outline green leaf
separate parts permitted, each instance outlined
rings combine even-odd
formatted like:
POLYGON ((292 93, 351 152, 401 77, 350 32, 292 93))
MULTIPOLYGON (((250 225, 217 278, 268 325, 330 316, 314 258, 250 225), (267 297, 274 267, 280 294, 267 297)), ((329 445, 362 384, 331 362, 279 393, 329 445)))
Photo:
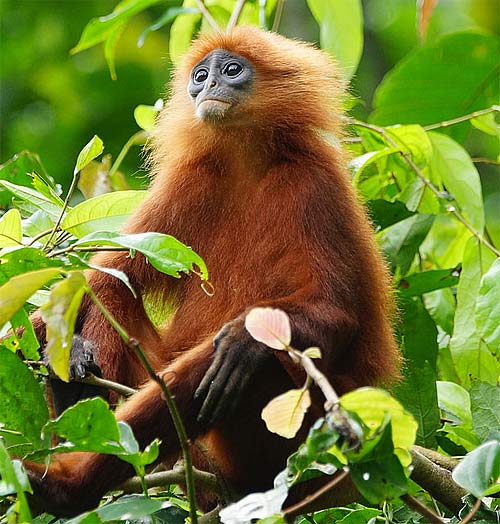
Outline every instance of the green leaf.
POLYGON ((46 325, 46 332, 47 344, 45 350, 54 371, 65 382, 69 382, 69 361, 75 323, 81 301, 85 292, 87 282, 82 272, 73 271, 68 274, 67 278, 56 284, 51 290, 49 301, 44 304, 41 309, 41 315, 46 325))
POLYGON ((400 62, 386 75, 376 91, 374 99, 375 110, 369 119, 380 125, 417 123, 424 125, 448 120, 488 106, 495 102, 488 97, 488 85, 493 92, 500 65, 498 49, 498 40, 495 36, 471 32, 459 32, 446 35, 438 41, 416 49, 400 62))
POLYGON ((21 275, 12 277, 9 281, 0 287, 0 326, 2 326, 11 319, 11 318, 25 303, 33 293, 52 280, 60 275, 60 269, 54 268, 49 268, 28 272, 21 275))
POLYGON ((17 209, 9 209, 0 219, 0 248, 8 246, 16 246, 22 243, 22 232, 21 215, 17 209))
POLYGON ((117 24, 111 29, 106 37, 104 47, 104 51, 105 57, 112 80, 116 80, 117 78, 115 62, 115 55, 117 44, 125 29, 127 21, 117 24))
POLYGON ((132 212, 144 199, 148 195, 147 191, 120 191, 106 194, 91 198, 79 204, 69 211, 61 223, 61 228, 79 238, 96 231, 116 231, 123 225, 125 221, 132 212))
POLYGON ((102 153, 104 148, 102 140, 95 134, 93 137, 80 152, 77 159, 76 165, 74 169, 74 174, 76 174, 86 167, 89 163, 102 153))
POLYGON ((454 469, 452 475, 454 481, 478 498, 484 497, 492 486, 496 486, 497 489, 500 488, 499 482, 500 472, 500 441, 494 440, 485 443, 469 453, 454 469))
POLYGON ((0 496, 12 493, 17 493, 18 503, 16 510, 16 516, 15 520, 16 524, 32 523, 33 521, 28 503, 25 495, 25 491, 31 492, 31 490, 26 472, 22 469, 21 462, 16 460, 12 461, 9 456, 1 439, 0 440, 0 496))
POLYGON ((377 231, 386 228, 415 214, 408 210, 404 203, 397 201, 391 202, 381 199, 376 199, 367 201, 367 205, 370 216, 376 227, 377 231))
MULTIPOLYGON (((190 47, 193 36, 196 30, 197 25, 201 21, 202 17, 201 13, 193 14, 184 13, 177 16, 170 28, 169 51, 169 56, 173 63, 177 63, 190 47)), ((184 7, 195 7, 195 2, 191 0, 185 0, 183 4, 184 7)))
POLYGON ((26 359, 35 360, 39 360, 40 356, 38 352, 40 345, 36 337, 33 326, 25 309, 21 309, 13 315, 10 321, 11 326, 13 330, 7 340, 5 339, 1 342, 5 345, 8 340, 12 339, 15 341, 14 348, 7 346, 15 351, 20 350, 26 359), (22 333, 18 332, 22 327, 22 333))
POLYGON ((4 347, 0 346, 0 395, 2 400, 0 404, 0 434, 10 451, 19 457, 35 448, 46 447, 50 444, 50 436, 41 437, 41 429, 48 420, 49 415, 42 388, 32 373, 19 357, 4 347))
POLYGON ((63 263, 61 260, 48 258, 43 251, 37 248, 24 246, 3 249, 0 254, 0 284, 5 284, 11 277, 40 269, 49 268, 62 267, 63 263))
POLYGON ((469 387, 471 381, 476 379, 496 384, 500 370, 500 365, 490 352, 481 341, 477 328, 475 309, 482 275, 488 270, 494 258, 493 254, 481 247, 476 238, 471 238, 466 247, 463 259, 463 265, 457 292, 457 305, 455 313, 453 336, 450 341, 450 350, 457 373, 464 387, 469 387))
POLYGON ((401 296, 406 297, 418 296, 439 289, 447 288, 458 284, 459 280, 459 272, 456 267, 449 269, 425 271, 407 276, 399 281, 398 286, 399 292, 401 296))
POLYGON ((438 400, 440 409, 444 411, 448 419, 452 417, 455 423, 463 425, 472 429, 471 399, 467 390, 454 382, 437 381, 438 400))
POLYGON ((150 131, 154 130, 156 123, 156 118, 158 114, 159 110, 156 106, 142 105, 138 105, 134 110, 134 117, 137 123, 142 129, 146 131, 150 131))
POLYGON ((20 186, 0 179, 0 187, 3 187, 22 200, 28 202, 30 205, 43 211, 53 218, 57 219, 61 212, 62 207, 53 203, 53 201, 37 191, 28 187, 20 186))
POLYGON ((139 48, 143 46, 146 38, 148 34, 159 29, 172 22, 181 14, 199 14, 199 10, 193 7, 172 7, 167 9, 161 17, 153 24, 144 30, 141 34, 138 40, 137 45, 139 48))
POLYGON ((497 258, 489 269, 482 277, 475 311, 475 316, 478 332, 482 339, 494 354, 500 353, 500 258, 497 258))
POLYGON ((391 431, 391 424, 385 424, 382 434, 375 436, 376 444, 365 457, 364 455, 359 462, 350 462, 349 467, 349 472, 354 483, 362 495, 371 503, 379 503, 400 496, 408 491, 408 479, 404 469, 398 457, 394 453, 393 441, 391 431))
MULTIPOLYGON (((141 495, 126 495, 113 502, 101 506, 95 510, 88 512, 69 520, 65 521, 65 524, 98 524, 112 522, 146 522, 141 517, 147 517, 156 512, 164 508, 168 508, 172 510, 172 514, 177 516, 177 520, 171 520, 172 524, 179 524, 184 522, 187 513, 172 506, 170 502, 165 500, 154 500, 141 495)), ((150 517, 146 521, 151 522, 150 517)))
POLYGON ((378 160, 392 154, 399 152, 399 150, 395 148, 386 148, 376 151, 371 151, 364 154, 353 159, 349 163, 349 167, 352 171, 354 175, 354 182, 353 182, 355 186, 359 185, 362 175, 366 168, 371 165, 378 160))
POLYGON ((433 155, 431 167, 432 171, 439 175, 447 190, 452 196, 468 220, 478 232, 482 232, 484 228, 485 217, 484 216, 483 199, 480 176, 469 155, 460 145, 449 137, 439 133, 432 132, 428 134, 433 146, 433 155))
POLYGON ((403 275, 407 273, 420 246, 432 226, 434 219, 434 215, 420 214, 416 214, 387 228, 378 234, 380 245, 390 262, 393 269, 400 267, 403 275))
POLYGON ((377 431, 383 424, 387 414, 390 414, 392 429, 392 438, 394 443, 394 447, 406 450, 410 448, 414 443, 417 430, 417 424, 412 415, 408 413, 398 401, 385 391, 378 389, 368 387, 364 387, 343 395, 340 400, 342 408, 359 416, 362 421, 373 432, 377 431))
POLYGON ((102 245, 122 247, 138 251, 147 257, 153 267, 159 271, 180 279, 180 272, 188 273, 193 270, 195 264, 200 270, 202 280, 208 279, 208 272, 205 264, 201 258, 190 248, 186 246, 171 236, 152 232, 148 233, 124 235, 110 232, 96 232, 85 237, 76 242, 74 246, 102 245))
POLYGON ((340 63, 346 79, 350 79, 356 71, 363 51, 363 16, 361 0, 352 0, 348 2, 344 0, 330 0, 326 2, 322 0, 307 0, 308 5, 320 28, 320 42, 322 49, 326 50, 340 63))
POLYGON ((418 422, 417 443, 423 447, 436 448, 435 434, 440 425, 440 416, 438 406, 436 384, 437 375, 436 366, 438 352, 437 335, 437 329, 432 319, 420 301, 409 299, 401 303, 403 311, 403 353, 406 363, 404 370, 404 381, 395 388, 395 395, 418 422))
POLYGON ((472 425, 475 432, 481 441, 488 439, 491 432, 496 433, 500 432, 500 412, 498 408, 500 405, 500 386, 481 382, 474 385, 471 389, 470 393, 471 401, 472 425))
POLYGON ((93 19, 88 23, 83 32, 77 45, 70 52, 74 54, 94 46, 106 40, 114 29, 118 26, 129 20, 135 14, 155 4, 163 3, 165 0, 122 0, 115 8, 113 12, 105 16, 93 19))
POLYGON ((422 127, 418 125, 398 125, 394 126, 386 127, 386 132, 398 145, 401 150, 407 153, 411 154, 412 159, 418 167, 423 167, 429 163, 432 157, 432 145, 428 135, 422 127))

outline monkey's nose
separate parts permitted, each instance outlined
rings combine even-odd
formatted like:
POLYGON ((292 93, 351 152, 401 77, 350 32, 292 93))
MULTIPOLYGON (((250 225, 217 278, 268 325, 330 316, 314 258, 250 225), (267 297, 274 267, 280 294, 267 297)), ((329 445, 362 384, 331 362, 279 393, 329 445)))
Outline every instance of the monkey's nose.
POLYGON ((216 87, 217 83, 215 79, 212 79, 210 82, 209 87, 212 88, 216 87))

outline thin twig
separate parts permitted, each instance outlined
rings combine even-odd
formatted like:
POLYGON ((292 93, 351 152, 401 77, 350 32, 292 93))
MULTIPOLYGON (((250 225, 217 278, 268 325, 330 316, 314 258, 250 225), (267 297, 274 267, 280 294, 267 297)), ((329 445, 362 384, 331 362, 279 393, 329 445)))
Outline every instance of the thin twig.
POLYGON ((482 163, 495 165, 500 166, 500 161, 488 158, 482 157, 473 157, 472 160, 475 163, 482 163))
POLYGON ((69 246, 69 247, 54 251, 47 254, 47 258, 51 258, 57 256, 67 253, 74 252, 79 253, 83 253, 87 252, 90 253, 104 251, 130 251, 130 248, 113 246, 91 246, 87 247, 69 246))
MULTIPOLYGON (((443 194, 423 173, 413 160, 410 153, 403 151, 394 139, 388 134, 384 128, 375 125, 352 119, 347 119, 349 124, 355 126, 368 129, 382 136, 391 147, 398 149, 401 156, 406 163, 416 174, 438 199, 443 200, 443 194)), ((446 209, 450 213, 454 215, 478 240, 498 257, 500 257, 500 251, 494 246, 479 232, 470 224, 455 206, 448 205, 446 209)), ((492 106, 495 107, 500 107, 500 106, 492 106)))
POLYGON ((460 524, 466 524, 472 520, 472 519, 479 509, 481 505, 481 500, 482 499, 478 498, 475 503, 471 510, 459 523, 460 524))
POLYGON ((423 504, 417 499, 410 495, 406 494, 401 496, 400 495, 400 499, 405 502, 406 505, 424 517, 430 522, 434 524, 444 524, 445 521, 438 515, 429 508, 423 504))
POLYGON ((348 470, 343 470, 330 481, 313 493, 307 496, 302 500, 296 504, 289 507, 282 511, 282 514, 284 517, 294 515, 298 515, 301 510, 302 510, 311 503, 330 490, 345 479, 349 474, 348 470))
MULTIPOLYGON (((73 379, 70 381, 92 385, 113 391, 125 397, 129 397, 138 391, 125 385, 98 377, 92 373, 82 378, 73 379)), ((23 360, 28 365, 37 368, 48 365, 42 360, 38 361, 32 360, 23 360)), ((49 378, 59 378, 49 367, 49 378)))
POLYGON ((422 128, 427 131, 457 124, 494 112, 500 112, 500 105, 494 105, 488 108, 476 111, 467 115, 463 115, 463 116, 433 124, 427 125, 422 128))
POLYGON ((146 140, 152 135, 146 131, 142 130, 137 132, 129 138, 122 148, 119 153, 108 172, 108 176, 111 180, 118 170, 125 157, 133 145, 143 145, 146 140))
POLYGON ((221 32, 221 28, 220 27, 210 13, 203 0, 195 0, 197 7, 201 13, 202 15, 216 32, 221 32))
POLYGON ((246 0, 237 0, 237 2, 234 8, 226 28, 226 32, 230 32, 237 24, 243 8, 246 2, 246 0))
POLYGON ((139 343, 135 339, 131 338, 125 330, 97 297, 91 288, 87 288, 87 292, 96 305, 127 346, 134 351, 153 381, 158 384, 162 392, 172 419, 180 444, 185 465, 185 481, 191 521, 192 524, 197 524, 196 497, 194 480, 193 475, 193 466, 192 457, 189 445, 189 440, 179 412, 168 387, 162 377, 155 372, 139 343))
POLYGON ((278 0, 277 3, 275 10, 275 14, 273 22, 272 29, 271 30, 275 32, 278 31, 279 27, 281 21, 284 8, 284 5, 286 0, 278 0))

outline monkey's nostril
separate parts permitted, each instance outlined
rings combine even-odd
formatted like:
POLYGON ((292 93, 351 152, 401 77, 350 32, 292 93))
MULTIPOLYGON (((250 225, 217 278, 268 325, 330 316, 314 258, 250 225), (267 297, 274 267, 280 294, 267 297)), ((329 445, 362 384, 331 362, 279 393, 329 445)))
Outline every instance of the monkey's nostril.
POLYGON ((209 87, 212 88, 214 88, 217 84, 215 80, 212 80, 210 83, 209 87))

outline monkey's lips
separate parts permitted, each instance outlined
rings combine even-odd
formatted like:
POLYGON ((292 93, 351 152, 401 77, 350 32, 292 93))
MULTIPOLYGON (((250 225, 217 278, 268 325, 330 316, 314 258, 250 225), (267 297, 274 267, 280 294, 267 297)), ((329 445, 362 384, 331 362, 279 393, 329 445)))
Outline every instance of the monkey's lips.
POLYGON ((230 102, 225 101, 218 99, 205 99, 196 104, 196 115, 199 119, 215 121, 222 120, 232 105, 230 102))

